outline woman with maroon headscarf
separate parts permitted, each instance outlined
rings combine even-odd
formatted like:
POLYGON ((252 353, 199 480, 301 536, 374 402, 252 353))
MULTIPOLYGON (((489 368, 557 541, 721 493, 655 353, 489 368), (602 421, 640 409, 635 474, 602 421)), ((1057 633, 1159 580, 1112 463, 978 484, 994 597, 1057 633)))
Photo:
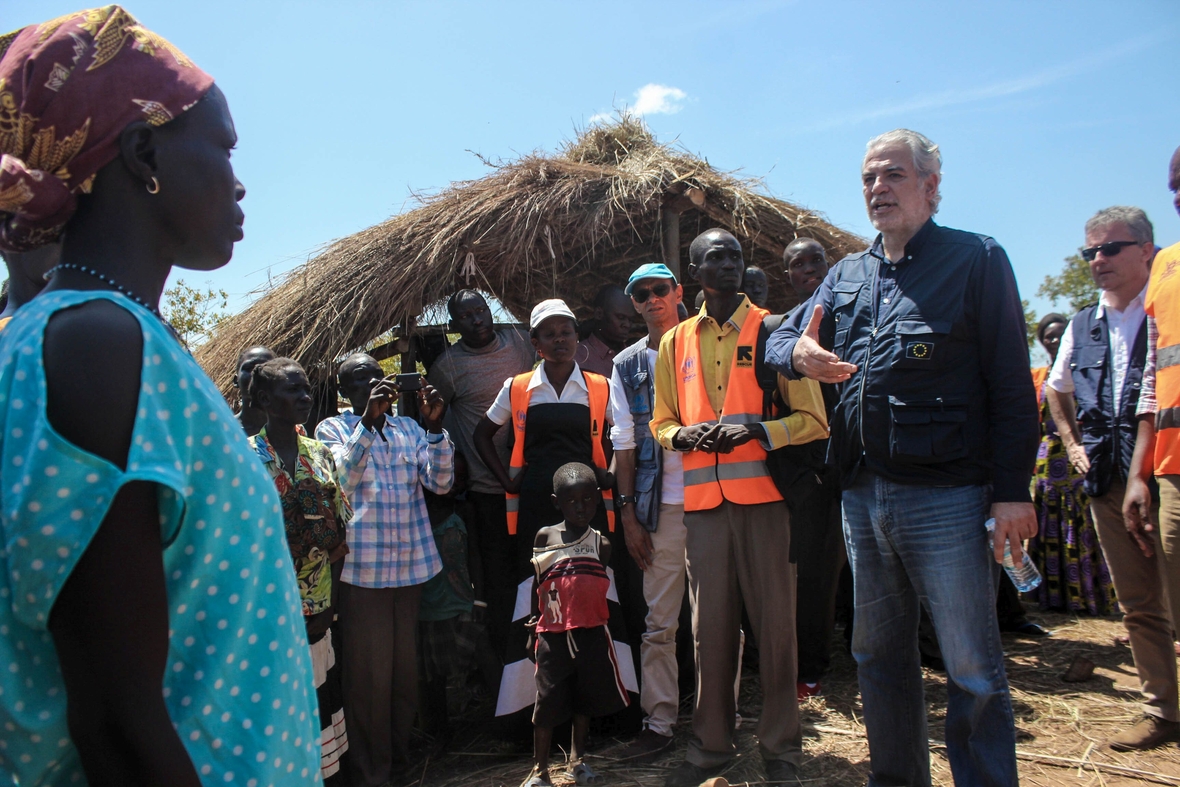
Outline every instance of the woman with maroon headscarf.
POLYGON ((21 252, 61 239, 61 257, 44 292, 19 311, 0 336, 0 664, 0 784, 65 785, 315 784, 319 779, 318 717, 297 585, 273 486, 220 394, 176 339, 157 309, 171 267, 210 271, 227 263, 241 234, 243 190, 228 160, 237 138, 224 97, 206 73, 116 5, 72 14, 0 37, 0 248, 21 252))

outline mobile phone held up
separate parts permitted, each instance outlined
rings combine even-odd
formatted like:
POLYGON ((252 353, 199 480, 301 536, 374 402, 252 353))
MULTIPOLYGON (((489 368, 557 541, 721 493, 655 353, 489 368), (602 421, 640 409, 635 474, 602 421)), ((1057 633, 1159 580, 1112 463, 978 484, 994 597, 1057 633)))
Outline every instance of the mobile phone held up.
POLYGON ((423 386, 423 381, 421 375, 417 373, 406 373, 404 374, 397 374, 395 378, 395 384, 400 392, 413 392, 421 390, 423 386))

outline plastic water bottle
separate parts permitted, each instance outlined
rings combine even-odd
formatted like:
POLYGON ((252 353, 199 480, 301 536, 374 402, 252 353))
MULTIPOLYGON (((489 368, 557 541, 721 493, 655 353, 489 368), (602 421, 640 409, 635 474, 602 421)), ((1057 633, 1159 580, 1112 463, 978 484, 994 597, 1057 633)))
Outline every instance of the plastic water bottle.
MULTIPOLYGON (((1027 550, 1022 550, 1023 558, 1021 566, 1016 566, 1012 557, 1009 543, 1005 542, 1004 548, 1003 567, 1019 592, 1025 593, 1034 589, 1040 585, 1042 581, 1041 575, 1029 556, 1027 550)), ((989 549, 994 555, 994 540, 995 518, 990 518, 984 523, 988 533, 989 549)))

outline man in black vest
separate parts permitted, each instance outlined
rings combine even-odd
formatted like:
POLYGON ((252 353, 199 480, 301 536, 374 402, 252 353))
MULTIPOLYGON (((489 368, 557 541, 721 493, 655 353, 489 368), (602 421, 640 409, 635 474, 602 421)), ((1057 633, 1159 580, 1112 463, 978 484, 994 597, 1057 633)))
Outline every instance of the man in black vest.
POLYGON ((1110 740, 1116 750, 1144 750, 1180 738, 1180 720, 1172 618, 1168 612, 1165 590, 1154 557, 1146 557, 1127 535, 1121 511, 1137 428, 1136 412, 1146 354, 1147 336, 1144 302, 1154 248, 1153 227, 1140 208, 1117 206, 1101 210, 1085 224, 1086 247, 1081 251, 1102 294, 1098 303, 1084 307, 1074 317, 1063 335, 1056 362, 1046 383, 1049 405, 1071 463, 1086 476, 1085 486, 1098 536, 1115 584, 1145 698, 1143 719, 1110 740))

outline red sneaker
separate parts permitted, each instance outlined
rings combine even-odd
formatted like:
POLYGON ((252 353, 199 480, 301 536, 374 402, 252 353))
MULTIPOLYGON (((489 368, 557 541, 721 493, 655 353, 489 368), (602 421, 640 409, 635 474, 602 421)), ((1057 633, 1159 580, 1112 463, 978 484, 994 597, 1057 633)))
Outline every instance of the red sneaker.
POLYGON ((813 683, 797 682, 797 698, 800 703, 808 698, 814 696, 822 695, 822 687, 819 682, 813 683))

